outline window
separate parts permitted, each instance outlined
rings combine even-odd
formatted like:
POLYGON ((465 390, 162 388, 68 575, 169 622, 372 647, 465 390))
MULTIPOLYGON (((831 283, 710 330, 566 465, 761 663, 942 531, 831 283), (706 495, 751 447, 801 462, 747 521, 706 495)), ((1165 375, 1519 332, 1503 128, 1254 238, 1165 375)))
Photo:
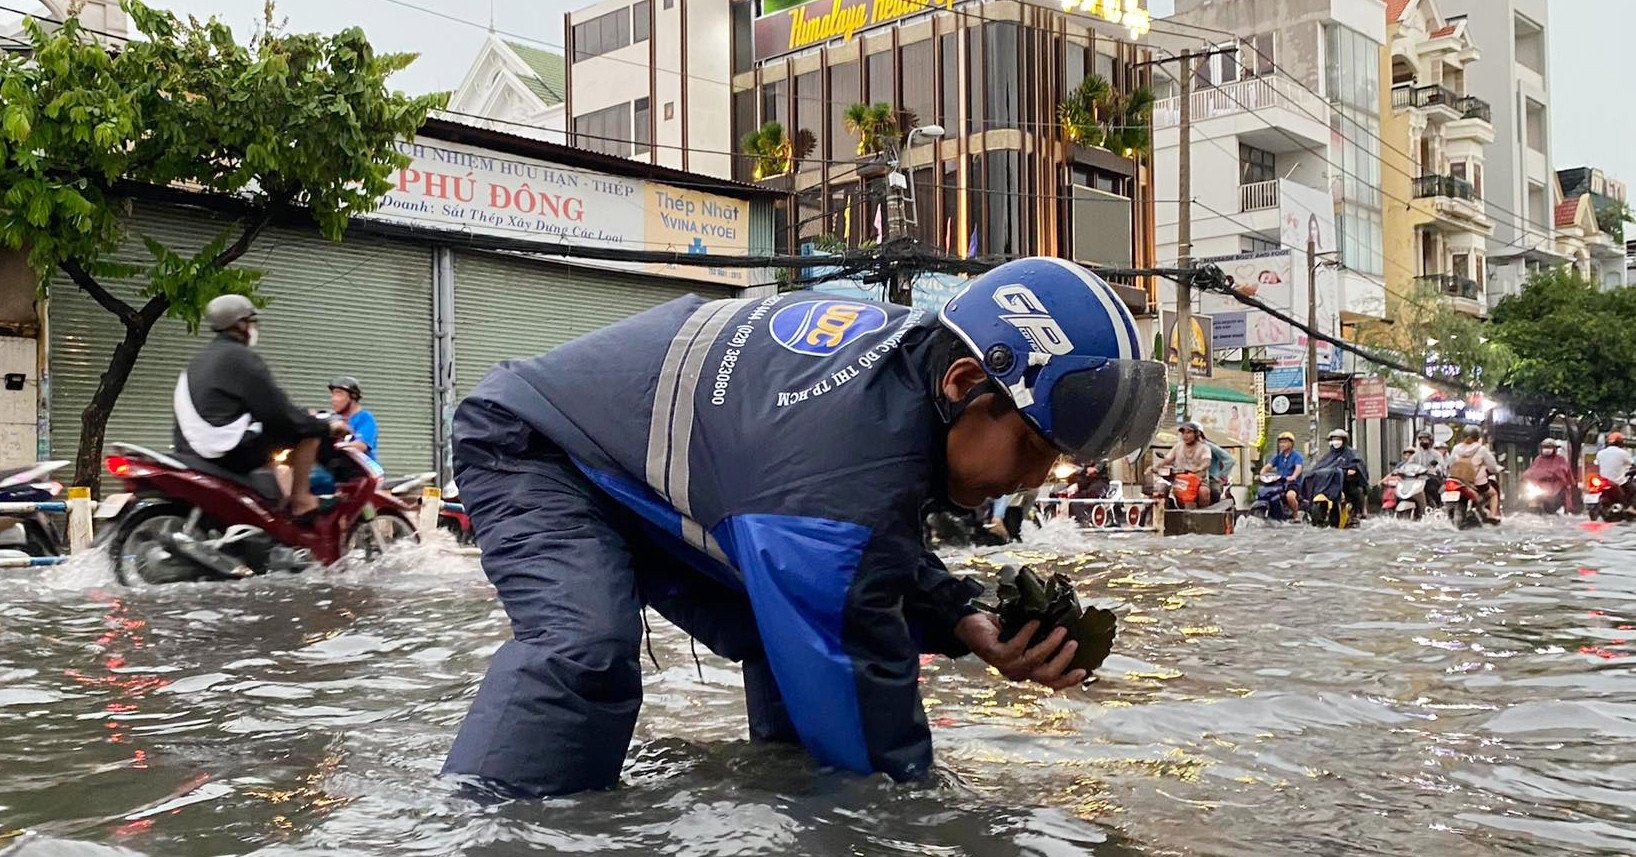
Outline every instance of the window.
POLYGON ((1546 110, 1545 106, 1531 99, 1525 99, 1525 139, 1529 148, 1537 152, 1544 152, 1547 144, 1546 115, 1546 110))
POLYGON ((910 227, 913 236, 922 243, 928 246, 934 246, 938 238, 938 220, 935 195, 936 181, 933 167, 929 165, 912 170, 910 178, 914 192, 913 201, 913 211, 909 212, 918 222, 910 227))
POLYGON ((982 30, 985 52, 984 60, 987 73, 984 85, 987 90, 988 113, 984 127, 988 129, 1019 127, 1021 104, 1020 83, 1023 71, 1019 60, 1019 25, 1014 22, 990 22, 984 23, 982 30))
POLYGON ((651 10, 650 0, 641 0, 631 6, 631 43, 638 43, 648 40, 650 36, 651 10))
POLYGON ((664 102, 663 117, 665 121, 670 121, 674 119, 674 102, 670 101, 664 102))
POLYGON ((834 65, 829 68, 829 89, 830 125, 828 158, 839 161, 855 157, 857 150, 857 141, 845 126, 845 112, 850 105, 860 100, 860 66, 854 62, 834 65))
POLYGON ((1336 24, 1325 24, 1325 77, 1327 98, 1332 102, 1376 115, 1379 108, 1380 44, 1360 33, 1336 24))
MULTIPOLYGON (((1268 32, 1244 37, 1240 43, 1236 64, 1239 78, 1246 78, 1271 75, 1275 72, 1274 33, 1268 32)), ((1223 55, 1223 59, 1229 59, 1231 55, 1223 55)))
POLYGON ((1467 278, 1471 278, 1470 267, 1471 260, 1469 254, 1463 253, 1459 253, 1452 256, 1451 274, 1458 277, 1467 278))
POLYGON ((790 139, 795 145, 795 153, 799 161, 799 170, 804 172, 815 170, 821 165, 825 155, 820 150, 824 135, 823 120, 825 103, 820 72, 814 71, 795 77, 793 94, 795 103, 793 126, 790 130, 790 139))
POLYGON ((788 92, 788 82, 784 80, 777 80, 765 83, 762 90, 762 105, 760 117, 760 123, 773 122, 778 122, 788 130, 790 126, 786 96, 788 92))
POLYGON ((1066 40, 1064 51, 1064 65, 1065 73, 1064 84, 1065 90, 1070 91, 1079 86, 1086 76, 1087 70, 1087 46, 1071 39, 1066 40))
POLYGON ((1239 154, 1241 174, 1240 185, 1274 180, 1277 176, 1275 155, 1271 152, 1240 143, 1239 154))
MULTIPOLYGON (((733 132, 733 140, 741 140, 757 128, 756 113, 756 94, 754 90, 747 89, 734 92, 731 101, 733 132)), ((751 181, 753 177, 754 160, 740 150, 736 150, 734 160, 734 177, 740 181, 751 181)), ((666 102, 667 120, 670 116, 671 102, 666 102)))
POLYGON ((901 109, 911 117, 914 125, 924 125, 938 122, 935 92, 936 77, 928 72, 936 67, 933 62, 933 44, 929 39, 903 45, 900 50, 901 66, 903 70, 901 109))
POLYGON ((1528 208, 1528 218, 1532 228, 1536 231, 1549 235, 1554 225, 1547 200, 1546 190, 1542 185, 1530 183, 1527 190, 1528 208))
POLYGON ((1239 77, 1239 59, 1233 52, 1218 54, 1218 74, 1219 82, 1223 84, 1235 82, 1239 77))
POLYGON ((1483 167, 1481 163, 1472 163, 1471 168, 1472 173, 1470 179, 1475 193, 1480 201, 1483 197, 1483 167))
POLYGON ((952 255, 960 256, 965 249, 964 240, 959 234, 960 181, 958 159, 944 162, 940 187, 941 213, 939 241, 944 250, 952 255))
POLYGON ((579 61, 623 48, 631 43, 631 9, 623 8, 573 26, 575 60, 579 61))
POLYGON ((1545 70, 1543 32, 1539 25, 1522 16, 1514 16, 1514 43, 1517 63, 1537 73, 1543 74, 1545 70))
POLYGON ((890 50, 868 55, 865 61, 865 70, 867 74, 866 87, 866 100, 870 103, 885 103, 896 107, 898 102, 896 95, 892 52, 890 50))
POLYGON ((632 130, 631 125, 632 115, 631 104, 627 102, 579 116, 574 121, 575 142, 580 148, 617 156, 628 156, 631 151, 632 130))
POLYGON ((982 129, 982 121, 985 116, 984 95, 987 87, 980 83, 984 78, 984 55, 980 28, 972 27, 965 30, 965 54, 967 62, 966 91, 965 134, 972 134, 982 129))
POLYGON ((981 155, 973 154, 967 158, 966 188, 967 205, 966 218, 966 227, 967 235, 959 237, 963 248, 962 253, 966 256, 981 255, 989 251, 989 244, 985 239, 983 227, 988 196, 981 190, 988 187, 988 179, 983 175, 981 155))
POLYGON ((941 76, 938 119, 951 135, 960 133, 961 73, 958 52, 959 48, 958 37, 952 32, 939 37, 939 57, 938 66, 941 76))
POLYGON ((665 10, 669 10, 674 8, 675 0, 663 0, 662 7, 665 10))
POLYGON ((1240 252, 1246 254, 1270 253, 1279 250, 1282 246, 1277 242, 1257 236, 1240 236, 1240 252))
POLYGON ((634 100, 632 104, 632 120, 634 153, 638 155, 647 153, 651 146, 651 114, 650 99, 645 97, 634 100))

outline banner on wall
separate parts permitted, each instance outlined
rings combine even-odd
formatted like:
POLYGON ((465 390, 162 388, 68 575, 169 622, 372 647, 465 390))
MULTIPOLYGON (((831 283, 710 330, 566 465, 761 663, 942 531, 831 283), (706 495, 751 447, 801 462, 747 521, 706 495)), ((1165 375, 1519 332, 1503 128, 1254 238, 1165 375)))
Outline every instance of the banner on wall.
POLYGON ((1199 423, 1209 437, 1229 436, 1248 446, 1256 446, 1260 433, 1257 403, 1250 402, 1232 402, 1196 397, 1191 402, 1191 418, 1199 423))
MULTIPOLYGON (((749 202, 686 188, 581 169, 430 138, 419 138, 396 146, 411 162, 390 177, 392 186, 368 218, 408 225, 551 244, 568 243, 634 250, 668 250, 699 254, 747 255, 749 250, 749 202)), ((736 286, 750 285, 751 270, 676 265, 570 260, 574 264, 634 270, 736 286)))
MULTIPOLYGON (((1286 313, 1294 313, 1294 282, 1292 253, 1283 252, 1200 259, 1202 263, 1215 264, 1232 278, 1234 292, 1257 300, 1286 313)), ((1224 337, 1217 336, 1214 347, 1219 350, 1289 344, 1295 342, 1295 334, 1290 325, 1261 310, 1254 309, 1230 296, 1207 293, 1198 299, 1201 311, 1219 318, 1242 318, 1242 322, 1227 321, 1224 337)))

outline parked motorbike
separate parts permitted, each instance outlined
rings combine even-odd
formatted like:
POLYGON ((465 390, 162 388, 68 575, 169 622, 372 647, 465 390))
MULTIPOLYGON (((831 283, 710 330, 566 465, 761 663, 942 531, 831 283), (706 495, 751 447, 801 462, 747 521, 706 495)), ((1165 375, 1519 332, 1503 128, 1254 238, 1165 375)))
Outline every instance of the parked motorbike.
POLYGON ((1420 520, 1428 509, 1429 501, 1427 485, 1433 474, 1424 465, 1406 463, 1382 480, 1382 508, 1385 513, 1399 519, 1420 520))
POLYGON ((277 571, 298 571, 330 565, 349 553, 360 552, 367 558, 377 556, 393 544, 416 536, 407 504, 382 489, 382 470, 371 458, 351 448, 332 446, 325 451, 323 463, 336 477, 336 488, 309 526, 299 525, 278 509, 284 496, 272 471, 264 469, 242 476, 193 456, 161 453, 130 444, 114 444, 105 467, 125 484, 128 493, 114 495, 99 503, 97 517, 111 523, 108 543, 116 577, 125 584, 240 578, 277 571))
POLYGON ((1636 497, 1636 467, 1626 473, 1625 479, 1621 482, 1610 480, 1593 470, 1587 477, 1583 498, 1589 519, 1619 522, 1636 518, 1636 508, 1631 504, 1636 497))
MULTIPOLYGON (((0 514, 0 551, 19 551, 31 557, 59 556, 64 553, 63 539, 54 519, 45 512, 0 514)), ((50 477, 55 471, 68 465, 68 461, 48 461, 0 470, 0 503, 14 503, 45 502, 57 499, 63 491, 63 485, 50 477)))
POLYGON ((1256 494, 1249 511, 1252 516, 1269 521, 1293 521, 1293 516, 1286 501, 1286 494, 1290 488, 1289 481, 1277 473, 1265 473, 1258 476, 1256 494))

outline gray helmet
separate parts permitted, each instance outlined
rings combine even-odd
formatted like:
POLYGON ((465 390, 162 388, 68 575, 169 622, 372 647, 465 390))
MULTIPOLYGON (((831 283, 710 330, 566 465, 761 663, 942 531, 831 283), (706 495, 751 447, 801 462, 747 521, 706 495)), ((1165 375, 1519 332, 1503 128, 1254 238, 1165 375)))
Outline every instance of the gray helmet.
POLYGON ((328 383, 328 390, 343 390, 347 392, 356 400, 361 401, 362 397, 361 385, 355 377, 342 375, 334 378, 328 383))
POLYGON ((1191 431, 1197 434, 1202 438, 1205 434, 1202 428, 1197 422, 1191 421, 1183 422, 1178 425, 1178 431, 1185 430, 1191 431))
POLYGON ((1462 438, 1466 440, 1476 440, 1481 438, 1482 432, 1478 426, 1468 425, 1462 431, 1462 438))
POLYGON ((1429 430, 1423 429, 1416 433, 1417 440, 1422 438, 1429 439, 1433 439, 1433 433, 1429 430))
POLYGON ((1329 433, 1327 437, 1332 440, 1338 438, 1345 440, 1349 440, 1349 434, 1345 429, 1337 428, 1329 433))
POLYGON ((213 331, 222 332, 245 320, 256 320, 257 314, 255 306, 247 297, 237 294, 227 294, 216 297, 209 302, 205 310, 205 319, 213 331))

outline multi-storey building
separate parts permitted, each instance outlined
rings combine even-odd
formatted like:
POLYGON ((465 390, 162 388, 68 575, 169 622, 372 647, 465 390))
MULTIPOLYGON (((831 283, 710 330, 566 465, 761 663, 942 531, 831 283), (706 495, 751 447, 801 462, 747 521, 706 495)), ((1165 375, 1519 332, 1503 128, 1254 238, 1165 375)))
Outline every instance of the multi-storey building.
POLYGON ((1486 315, 1487 243, 1495 228, 1484 201, 1486 150, 1496 137, 1489 103, 1467 92, 1470 75, 1481 56, 1464 18, 1443 18, 1437 0, 1393 0, 1387 11, 1391 86, 1383 92, 1383 190, 1388 197, 1407 202, 1385 206, 1386 277, 1390 301, 1421 300, 1420 295, 1433 296, 1473 315, 1486 315))
POLYGON ((1555 211, 1559 199, 1551 159, 1547 0, 1439 0, 1441 11, 1452 18, 1464 17, 1464 31, 1483 52, 1483 61, 1473 64, 1464 79, 1466 92, 1490 104, 1496 141, 1487 147, 1482 193, 1496 228, 1487 242, 1488 296, 1490 304, 1518 290, 1530 270, 1564 264, 1570 260, 1558 251, 1555 233, 1555 211))
POLYGON ((1557 181, 1563 198, 1556 208, 1554 222, 1558 232, 1557 248, 1580 273, 1605 289, 1622 287, 1627 284, 1624 227, 1628 214, 1626 185, 1606 176, 1602 170, 1588 167, 1557 170, 1557 181))

